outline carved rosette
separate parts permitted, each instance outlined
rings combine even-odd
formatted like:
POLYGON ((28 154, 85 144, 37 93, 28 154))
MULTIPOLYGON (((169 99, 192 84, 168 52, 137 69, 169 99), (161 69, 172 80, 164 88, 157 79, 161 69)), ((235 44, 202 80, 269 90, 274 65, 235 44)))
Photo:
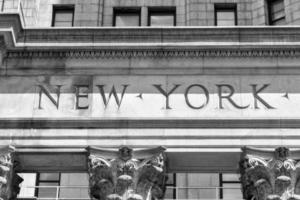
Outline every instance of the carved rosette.
POLYGON ((164 148, 160 147, 153 149, 134 151, 127 147, 120 148, 118 152, 89 147, 88 149, 89 155, 88 165, 90 178, 89 180, 91 197, 101 200, 139 200, 162 199, 164 195, 165 190, 166 172, 164 148))
POLYGON ((15 172, 16 161, 14 161, 14 153, 15 149, 13 147, 9 146, 7 147, 0 148, 0 200, 15 200, 20 190, 19 185, 23 180, 20 176, 18 176, 15 172))
POLYGON ((290 152, 288 148, 283 147, 279 147, 273 152, 269 151, 265 151, 254 149, 248 148, 244 148, 242 154, 240 163, 240 167, 242 187, 244 199, 249 200, 275 200, 300 199, 300 161, 299 163, 300 155, 300 151, 296 151, 290 152))

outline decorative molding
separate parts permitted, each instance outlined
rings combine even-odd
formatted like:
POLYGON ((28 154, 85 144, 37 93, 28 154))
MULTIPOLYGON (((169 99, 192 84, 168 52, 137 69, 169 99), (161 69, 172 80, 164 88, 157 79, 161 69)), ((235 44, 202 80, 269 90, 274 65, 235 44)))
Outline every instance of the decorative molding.
POLYGON ((24 28, 19 13, 0 13, 0 36, 5 36, 5 40, 6 48, 10 50, 7 55, 8 58, 100 58, 137 57, 197 57, 201 56, 242 57, 262 57, 271 56, 278 57, 299 56, 300 36, 300 27, 294 26, 286 26, 282 27, 272 26, 248 26, 226 27, 193 27, 189 26, 179 27, 139 27, 131 28, 99 27, 45 28, 24 28))
POLYGON ((153 149, 134 151, 128 147, 121 147, 118 152, 88 147, 89 156, 88 165, 90 177, 89 183, 90 183, 90 196, 99 200, 141 200, 162 199, 165 191, 166 170, 164 148, 160 147, 153 149))
POLYGON ((165 128, 213 128, 217 129, 221 128, 255 128, 253 129, 262 128, 274 129, 277 128, 300 128, 300 119, 133 119, 83 119, 47 118, 42 119, 36 118, 37 119, 15 118, 8 118, 4 119, 0 119, 0 129, 49 129, 54 128, 58 129, 77 128, 86 128, 91 129, 95 128, 108 129, 121 129, 128 128, 143 129, 148 128, 152 129, 165 128))
POLYGON ((52 58, 61 59, 69 58, 80 59, 89 59, 106 58, 110 59, 115 58, 134 58, 139 57, 162 58, 166 57, 179 58, 187 57, 191 58, 204 57, 300 57, 300 49, 214 49, 184 50, 176 49, 172 50, 162 49, 134 49, 136 50, 129 49, 113 50, 109 49, 109 50, 102 49, 100 50, 52 50, 54 51, 36 50, 8 51, 6 55, 6 59, 30 59, 34 58, 39 59, 54 59, 52 58))
POLYGON ((14 160, 14 156, 15 148, 10 146, 9 146, 1 149, 0 150, 0 199, 3 200, 12 200, 16 199, 19 192, 20 192, 20 188, 19 185, 23 180, 20 176, 15 173, 16 163, 18 163, 14 160))
POLYGON ((241 157, 240 166, 241 177, 242 187, 244 199, 249 200, 285 200, 300 199, 300 151, 289 152, 291 151, 288 148, 284 147, 277 147, 274 152, 260 150, 248 148, 243 148, 243 152, 241 157))
POLYGON ((0 19, 0 36, 4 36, 7 50, 5 57, 7 59, 64 59, 68 58, 77 59, 105 59, 138 58, 144 57, 149 58, 175 58, 220 57, 286 57, 300 57, 300 27, 290 26, 283 27, 265 26, 254 27, 252 26, 226 27, 171 27, 160 28, 148 27, 126 28, 102 27, 47 28, 34 28, 30 29, 22 27, 21 19, 18 13, 2 13, 0 19))

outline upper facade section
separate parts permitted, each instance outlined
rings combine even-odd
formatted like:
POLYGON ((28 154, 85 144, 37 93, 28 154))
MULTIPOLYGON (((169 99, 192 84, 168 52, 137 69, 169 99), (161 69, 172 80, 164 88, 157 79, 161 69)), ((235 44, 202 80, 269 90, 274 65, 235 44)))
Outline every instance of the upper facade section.
POLYGON ((90 0, 86 1, 78 0, 0 0, 0 12, 8 13, 11 12, 19 12, 26 27, 68 27, 72 26, 79 27, 86 27, 137 26, 249 26, 272 25, 300 25, 300 0, 193 0, 146 0, 142 1, 138 0, 90 0))

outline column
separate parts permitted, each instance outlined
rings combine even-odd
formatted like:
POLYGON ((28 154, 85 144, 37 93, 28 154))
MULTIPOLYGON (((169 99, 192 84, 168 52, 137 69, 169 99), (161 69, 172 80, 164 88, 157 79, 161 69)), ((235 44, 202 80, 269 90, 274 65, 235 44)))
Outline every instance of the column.
POLYGON ((0 200, 15 200, 20 190, 19 185, 23 180, 21 177, 16 174, 14 170, 16 166, 16 162, 14 160, 14 153, 15 149, 13 147, 9 146, 7 147, 1 147, 0 150, 0 200))
POLYGON ((275 200, 300 199, 300 151, 291 151, 287 148, 283 147, 275 148, 275 151, 266 151, 257 149, 249 148, 244 148, 241 157, 240 166, 241 180, 244 199, 249 200, 275 200))
POLYGON ((113 151, 90 147, 87 149, 89 153, 88 162, 90 181, 89 179, 90 189, 90 196, 100 200, 142 200, 161 199, 163 198, 165 190, 166 172, 166 158, 164 153, 165 149, 162 147, 144 150, 134 150, 128 147, 122 147, 117 151, 113 151))

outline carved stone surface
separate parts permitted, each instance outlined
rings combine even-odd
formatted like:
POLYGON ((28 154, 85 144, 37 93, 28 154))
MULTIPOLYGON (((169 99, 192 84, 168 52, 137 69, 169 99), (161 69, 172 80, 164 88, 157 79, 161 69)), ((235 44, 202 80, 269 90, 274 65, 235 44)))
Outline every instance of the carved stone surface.
POLYGON ((275 57, 298 57, 300 54, 300 50, 290 49, 250 49, 252 50, 244 49, 220 49, 214 50, 210 49, 204 50, 184 50, 180 49, 166 50, 152 50, 138 49, 134 50, 130 49, 120 49, 116 50, 75 50, 47 51, 43 50, 37 51, 23 51, 7 51, 7 59, 19 59, 17 58, 28 59, 36 58, 43 59, 48 59, 52 58, 57 59, 73 58, 80 59, 93 59, 98 58, 102 59, 104 58, 109 59, 116 58, 114 59, 123 58, 138 57, 163 58, 181 58, 188 57, 186 58, 197 57, 275 57))
POLYGON ((272 200, 274 199, 279 200, 296 199, 300 199, 300 151, 296 151, 290 152, 289 148, 281 147, 276 148, 274 152, 269 151, 265 151, 254 149, 244 147, 240 163, 240 167, 242 187, 244 199, 249 200, 254 200, 252 199, 261 200, 272 200))
POLYGON ((166 174, 164 148, 160 147, 153 149, 134 151, 131 148, 125 147, 120 148, 118 152, 105 150, 90 147, 88 148, 89 154, 89 163, 88 161, 90 180, 90 193, 91 197, 101 200, 119 200, 123 199, 134 200, 141 200, 160 199, 164 197, 165 188, 166 174))
POLYGON ((10 146, 9 147, 5 147, 0 149, 0 200, 15 200, 20 190, 19 185, 23 180, 23 179, 14 172, 15 164, 13 156, 14 148, 10 146))

